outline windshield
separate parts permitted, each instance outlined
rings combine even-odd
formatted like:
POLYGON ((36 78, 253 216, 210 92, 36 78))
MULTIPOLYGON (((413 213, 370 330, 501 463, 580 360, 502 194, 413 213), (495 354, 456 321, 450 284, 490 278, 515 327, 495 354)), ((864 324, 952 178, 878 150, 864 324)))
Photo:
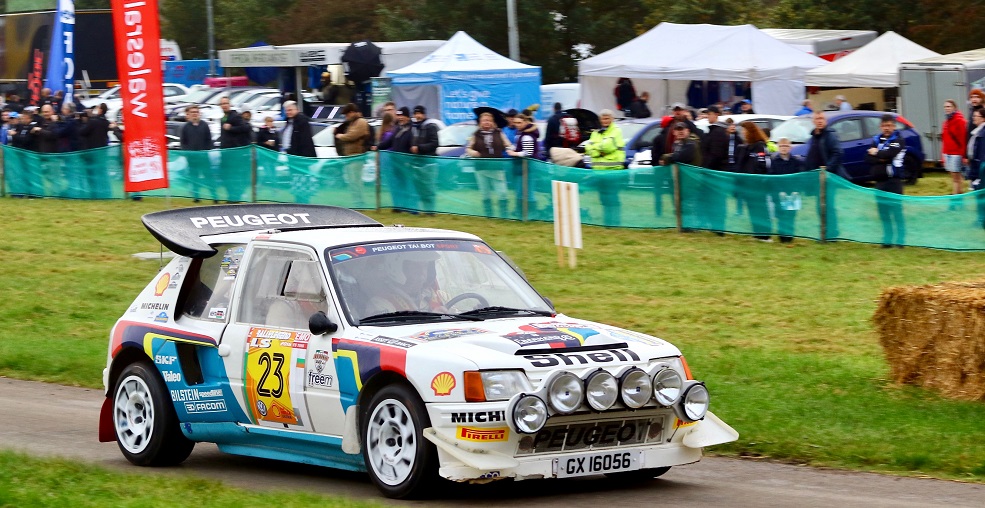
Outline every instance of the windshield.
POLYGON ((216 92, 214 89, 201 89, 192 92, 187 95, 183 98, 183 101, 194 103, 198 103, 202 102, 216 92))
POLYGON ((782 138, 787 138, 793 143, 803 143, 807 142, 811 135, 814 126, 812 118, 809 116, 799 117, 789 119, 772 129, 771 134, 771 140, 778 140, 782 138))
POLYGON ((468 123, 458 124, 452 125, 440 130, 439 134, 439 146, 464 146, 470 136, 475 133, 477 126, 473 121, 468 123))
POLYGON ((338 248, 327 252, 329 267, 343 306, 350 321, 355 324, 404 324, 412 322, 432 322, 436 320, 471 320, 524 315, 553 313, 545 301, 504 259, 482 242, 457 240, 426 240, 368 244, 338 248), (467 314, 478 309, 487 309, 485 312, 467 314))

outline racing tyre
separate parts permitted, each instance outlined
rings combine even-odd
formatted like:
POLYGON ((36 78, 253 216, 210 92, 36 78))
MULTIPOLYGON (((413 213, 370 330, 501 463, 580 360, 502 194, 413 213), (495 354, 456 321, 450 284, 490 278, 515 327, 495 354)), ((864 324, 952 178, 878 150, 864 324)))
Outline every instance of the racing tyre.
POLYGON ((615 481, 631 483, 645 482, 659 477, 668 472, 672 468, 669 466, 656 468, 644 469, 639 470, 613 473, 606 473, 605 476, 615 481))
POLYGON ((417 394, 408 386, 401 384, 393 384, 385 387, 376 393, 366 405, 362 417, 363 456, 369 476, 383 494, 391 498, 409 498, 418 497, 437 481, 437 452, 434 446, 423 438, 423 429, 430 427, 430 421, 423 403, 417 394))
POLYGON ((131 463, 141 466, 170 466, 179 464, 189 456, 195 443, 187 439, 181 432, 175 411, 163 380, 154 368, 145 363, 135 363, 126 367, 118 379, 114 391, 113 419, 118 445, 123 454, 131 463))

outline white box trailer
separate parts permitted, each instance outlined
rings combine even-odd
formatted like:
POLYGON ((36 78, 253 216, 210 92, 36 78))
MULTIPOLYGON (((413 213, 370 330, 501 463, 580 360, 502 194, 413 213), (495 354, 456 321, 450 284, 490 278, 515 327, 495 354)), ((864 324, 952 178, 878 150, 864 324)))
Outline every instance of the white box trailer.
POLYGON ((985 88, 985 49, 974 50, 928 58, 922 60, 900 64, 900 113, 910 121, 923 136, 923 147, 928 161, 940 161, 942 145, 941 130, 944 119, 943 104, 945 100, 952 99, 956 101, 967 121, 969 114, 967 100, 970 91, 975 88, 985 88))
POLYGON ((844 56, 876 39, 878 32, 870 30, 835 30, 813 29, 789 29, 770 28, 761 30, 765 33, 780 41, 826 60, 833 61, 844 56))

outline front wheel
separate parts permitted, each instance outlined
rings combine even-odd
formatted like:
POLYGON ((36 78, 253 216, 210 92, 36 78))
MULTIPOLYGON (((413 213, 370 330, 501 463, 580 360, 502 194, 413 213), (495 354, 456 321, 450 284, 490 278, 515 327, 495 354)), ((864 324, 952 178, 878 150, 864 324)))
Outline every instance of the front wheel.
POLYGON ((388 385, 375 394, 367 405, 362 419, 363 453, 367 469, 373 481, 383 494, 391 498, 405 498, 416 497, 424 492, 437 478, 437 453, 435 448, 423 438, 423 430, 431 425, 423 403, 416 393, 405 384, 388 385))
POLYGON ((189 456, 195 444, 181 433, 178 421, 164 382, 153 368, 144 363, 135 363, 126 367, 120 376, 114 391, 113 419, 119 448, 128 461, 138 466, 169 466, 179 464, 189 456))
POLYGON ((648 481, 661 476, 669 471, 671 469, 670 465, 665 467, 661 467, 614 473, 606 473, 605 476, 616 481, 631 483, 643 482, 648 481))

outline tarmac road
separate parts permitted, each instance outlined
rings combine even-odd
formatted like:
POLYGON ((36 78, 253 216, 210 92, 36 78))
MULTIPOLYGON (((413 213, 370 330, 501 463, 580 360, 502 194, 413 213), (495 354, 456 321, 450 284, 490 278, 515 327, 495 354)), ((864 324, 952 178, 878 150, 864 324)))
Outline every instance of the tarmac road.
MULTIPOLYGON (((828 470, 758 461, 707 457, 697 464, 674 468, 660 479, 637 485, 616 485, 602 477, 573 480, 540 480, 517 482, 498 482, 488 485, 453 485, 428 502, 385 502, 395 506, 500 506, 521 502, 534 502, 539 507, 662 506, 794 507, 798 508, 852 506, 901 508, 938 506, 979 508, 985 505, 985 485, 828 470)), ((309 466, 221 454, 214 445, 199 444, 189 459, 178 468, 158 469, 134 467, 125 460, 114 443, 98 443, 96 429, 102 394, 95 390, 0 378, 0 406, 9 410, 0 411, 0 447, 40 456, 62 456, 132 473, 157 474, 181 474, 218 480, 244 489, 294 489, 317 493, 383 500, 365 475, 309 466)))

